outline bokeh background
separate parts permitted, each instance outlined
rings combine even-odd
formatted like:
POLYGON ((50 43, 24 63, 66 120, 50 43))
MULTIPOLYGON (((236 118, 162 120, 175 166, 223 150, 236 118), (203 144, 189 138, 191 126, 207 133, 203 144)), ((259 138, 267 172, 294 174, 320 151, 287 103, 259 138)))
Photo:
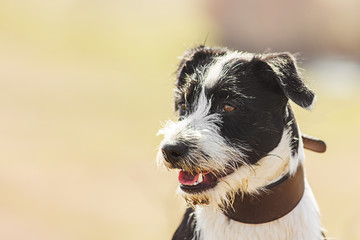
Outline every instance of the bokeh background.
POLYGON ((359 139, 360 107, 360 2, 356 0, 276 1, 226 0, 175 0, 171 1, 93 0, 1 0, 0 5, 0 239, 10 240, 170 239, 185 208, 185 202, 174 194, 177 184, 177 174, 158 169, 155 162, 156 149, 162 137, 155 137, 161 121, 174 118, 172 102, 173 73, 184 50, 197 44, 222 45, 241 50, 257 52, 271 51, 288 51, 299 53, 300 65, 307 82, 318 93, 318 101, 314 110, 309 112, 294 106, 298 121, 303 132, 324 139, 328 145, 328 150, 324 155, 307 152, 307 175, 320 206, 323 224, 328 231, 327 235, 339 239, 360 239, 359 139))

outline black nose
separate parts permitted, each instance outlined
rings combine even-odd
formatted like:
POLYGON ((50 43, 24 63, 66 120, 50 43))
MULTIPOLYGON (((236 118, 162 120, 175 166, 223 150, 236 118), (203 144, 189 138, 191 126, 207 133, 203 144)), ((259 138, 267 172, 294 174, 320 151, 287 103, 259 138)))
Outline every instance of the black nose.
POLYGON ((164 157, 165 160, 170 163, 176 165, 177 161, 187 153, 188 149, 188 147, 185 143, 179 142, 180 143, 172 144, 165 144, 162 148, 162 153, 164 157))

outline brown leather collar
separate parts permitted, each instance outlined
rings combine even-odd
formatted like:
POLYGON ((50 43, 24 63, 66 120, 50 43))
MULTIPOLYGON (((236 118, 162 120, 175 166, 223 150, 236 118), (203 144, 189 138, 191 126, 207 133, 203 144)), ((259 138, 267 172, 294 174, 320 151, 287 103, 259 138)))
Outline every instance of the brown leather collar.
POLYGON ((300 201, 304 192, 304 173, 303 166, 300 164, 296 172, 293 176, 287 175, 278 181, 267 186, 265 191, 262 194, 253 196, 245 194, 243 197, 240 193, 236 194, 233 206, 222 210, 226 216, 234 220, 245 223, 256 224, 264 223, 276 220, 284 216, 294 209, 300 201))
POLYGON ((326 151, 326 143, 323 141, 317 138, 310 136, 302 134, 302 138, 304 146, 304 148, 314 151, 314 152, 323 153, 326 151))

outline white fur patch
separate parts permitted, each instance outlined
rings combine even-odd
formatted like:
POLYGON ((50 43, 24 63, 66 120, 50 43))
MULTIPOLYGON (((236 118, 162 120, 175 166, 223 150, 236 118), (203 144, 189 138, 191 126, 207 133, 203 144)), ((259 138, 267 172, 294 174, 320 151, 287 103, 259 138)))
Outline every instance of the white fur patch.
MULTIPOLYGON (((224 171, 231 159, 243 159, 244 155, 239 149, 230 146, 220 133, 219 125, 222 121, 219 114, 210 114, 211 102, 206 98, 204 88, 198 98, 195 111, 181 121, 176 122, 168 121, 158 134, 164 134, 164 140, 161 142, 160 147, 168 143, 175 143, 178 141, 184 140, 192 144, 190 152, 186 160, 182 162, 184 170, 192 171, 190 164, 196 162, 197 168, 204 170, 224 171), (207 157, 205 158, 204 153, 207 157)), ((170 165, 163 159, 160 149, 158 155, 158 162, 170 168, 170 165)))
POLYGON ((299 165, 305 161, 305 157, 303 143, 299 126, 297 126, 298 131, 298 135, 300 136, 298 140, 298 148, 297 152, 293 157, 291 154, 290 159, 290 167, 289 171, 291 175, 295 174, 296 171, 299 165))
POLYGON ((224 72, 224 65, 234 59, 242 57, 240 58, 244 59, 249 60, 251 59, 251 55, 247 53, 242 53, 234 51, 224 56, 219 57, 215 63, 211 66, 210 66, 205 80, 204 81, 204 85, 206 88, 210 88, 214 86, 221 78, 224 75, 226 75, 226 72, 224 72))

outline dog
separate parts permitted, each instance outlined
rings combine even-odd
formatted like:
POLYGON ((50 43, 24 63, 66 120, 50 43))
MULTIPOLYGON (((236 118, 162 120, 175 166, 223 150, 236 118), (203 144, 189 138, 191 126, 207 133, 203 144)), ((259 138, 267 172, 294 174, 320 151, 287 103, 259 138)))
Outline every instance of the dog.
POLYGON ((303 138, 310 149, 321 152, 324 145, 322 141, 302 136, 290 106, 289 100, 303 108, 311 110, 317 98, 313 91, 309 89, 300 76, 295 57, 288 53, 276 53, 256 54, 234 51, 221 47, 207 47, 201 45, 188 50, 182 57, 176 73, 175 94, 175 110, 178 114, 178 121, 167 121, 159 132, 164 138, 160 145, 157 158, 159 164, 169 169, 177 169, 179 184, 178 193, 189 203, 183 219, 173 236, 174 240, 231 240, 317 240, 324 239, 323 231, 319 217, 319 210, 311 189, 305 178, 303 169, 304 155, 303 138))

